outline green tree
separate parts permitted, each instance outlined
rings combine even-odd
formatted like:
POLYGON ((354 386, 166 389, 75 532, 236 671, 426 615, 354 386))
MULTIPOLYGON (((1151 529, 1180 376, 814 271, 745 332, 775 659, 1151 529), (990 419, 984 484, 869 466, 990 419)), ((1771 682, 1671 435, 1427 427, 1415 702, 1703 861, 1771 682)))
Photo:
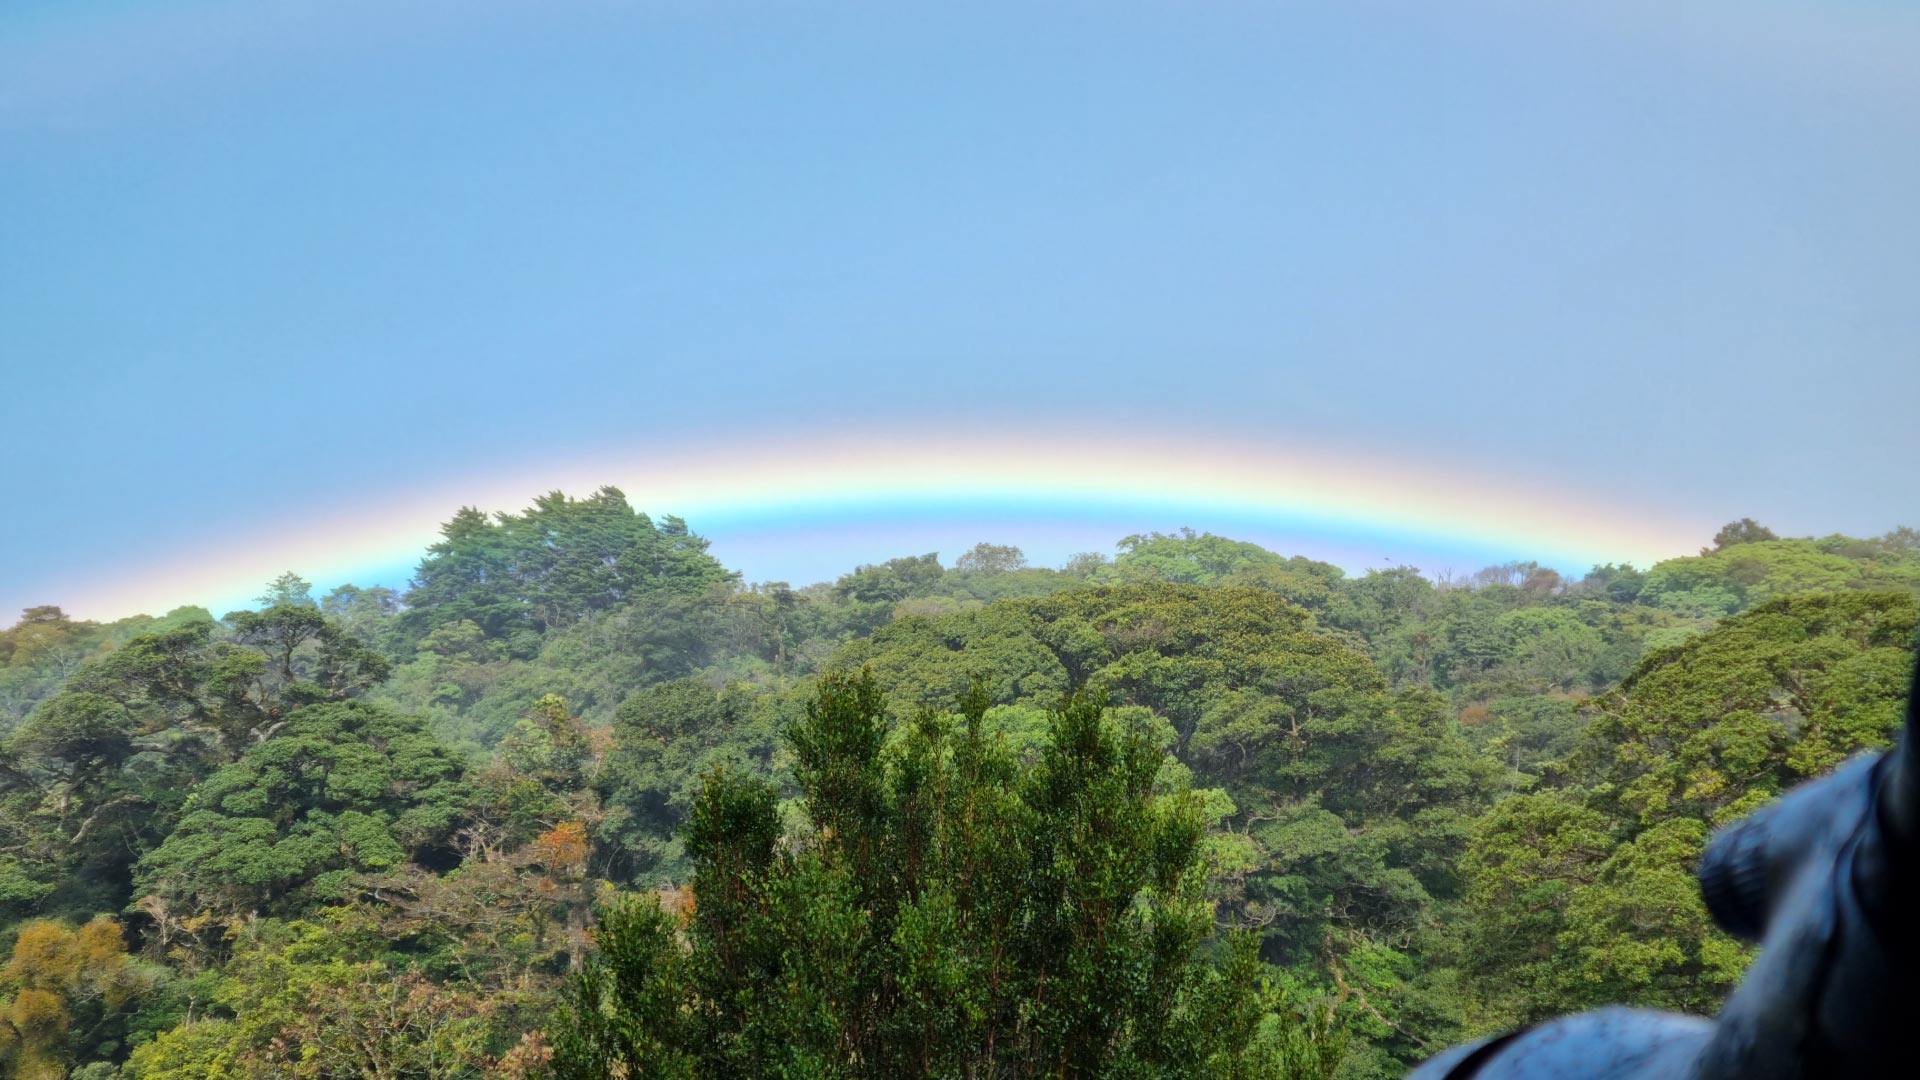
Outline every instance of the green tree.
POLYGON ((834 585, 835 596, 859 604, 891 604, 910 597, 928 595, 938 584, 944 572, 936 553, 930 552, 920 556, 892 559, 880 564, 859 566, 851 573, 842 576, 834 585))
POLYGON ((367 955, 337 926, 299 920, 286 924, 268 921, 241 929, 233 958, 216 979, 203 1011, 134 1050, 124 1072, 133 1080, 277 1080, 294 1077, 400 1080, 451 1080, 521 1074, 498 1050, 505 1040, 495 1024, 507 1001, 431 980, 418 969, 367 955))
POLYGON ((555 491, 539 497, 523 514, 500 513, 490 519, 475 508, 464 508, 442 528, 442 539, 430 547, 416 574, 401 621, 417 640, 441 625, 465 619, 480 627, 490 639, 508 642, 515 653, 532 654, 539 635, 648 596, 697 594, 735 579, 707 553, 708 542, 690 531, 682 519, 667 516, 659 524, 632 509, 619 489, 605 486, 583 500, 555 491))
POLYGON ((1691 873, 1711 827, 1733 820, 1859 751, 1884 746, 1898 728, 1912 662, 1917 602, 1908 594, 1848 592, 1791 596, 1769 602, 1683 643, 1650 654, 1618 689, 1591 702, 1587 727, 1563 762, 1547 768, 1538 791, 1502 802, 1478 825, 1464 865, 1469 885, 1467 973, 1489 1018, 1508 1023, 1614 1002, 1709 1012, 1736 981, 1751 952, 1711 926, 1691 873))
POLYGON ((256 649, 268 658, 266 693, 296 701, 335 699, 353 696, 384 680, 391 670, 387 659, 349 634, 310 601, 306 603, 279 603, 259 611, 236 611, 225 616, 233 642, 256 649))
POLYGON ((83 666, 60 693, 43 701, 0 747, 0 849, 14 898, 43 897, 59 911, 77 915, 124 904, 130 865, 164 838, 192 785, 279 723, 275 713, 284 704, 263 692, 267 659, 258 651, 215 640, 213 622, 200 620, 139 637, 83 666))
POLYGON ((400 596, 394 590, 383 587, 364 588, 344 583, 334 589, 321 599, 319 606, 328 619, 359 640, 386 649, 390 649, 397 616, 401 609, 400 596))
POLYGON ((925 710, 896 731, 874 678, 830 676, 790 735, 806 820, 794 847, 781 844, 776 791, 764 781, 724 770, 709 774, 689 816, 685 844, 696 868, 686 925, 653 900, 626 901, 606 911, 601 953, 571 986, 554 1042, 561 1077, 596 1077, 648 1068, 670 1075, 1330 1076, 1341 1040, 1323 1021, 1308 1023, 1261 977, 1250 939, 1214 937, 1211 907, 1204 898, 1203 815, 1197 794, 1161 786, 1162 752, 1140 727, 1114 721, 1096 700, 1077 695, 1054 712, 1049 739, 1027 769, 986 729, 987 694, 970 692, 958 717, 925 710))
POLYGON ((763 776, 773 773, 780 702, 735 683, 717 691, 699 679, 663 683, 634 694, 616 712, 613 747, 597 785, 607 814, 600 834, 637 882, 649 884, 688 880, 692 872, 680 835, 700 788, 701 778, 727 762, 752 767, 763 776))
POLYGON ((17 624, 0 632, 0 739, 4 737, 39 701, 54 694, 89 661, 146 634, 160 633, 196 622, 211 621, 210 613, 199 607, 179 607, 160 617, 140 615, 105 624, 69 619, 58 606, 26 608, 17 624))
MULTIPOLYGON (((1204 585, 1265 570, 1286 568, 1288 560, 1259 546, 1207 533, 1197 533, 1188 527, 1175 534, 1152 533, 1129 536, 1118 542, 1119 556, 1096 572, 1097 579, 1114 583, 1166 582, 1204 585)), ((1337 577, 1340 571, 1324 567, 1337 577)), ((1308 560, 1294 560, 1305 565, 1308 560)))
POLYGON ((285 606, 318 607, 311 595, 312 584, 289 570, 283 573, 268 583, 264 592, 255 598, 256 602, 265 607, 285 606))
POLYGON ((461 762, 445 750, 419 720, 365 702, 347 701, 305 707, 290 714, 281 730, 213 774, 194 791, 179 822, 162 844, 141 859, 135 877, 135 889, 177 914, 206 909, 232 915, 285 908, 292 897, 342 897, 357 874, 389 870, 445 841, 469 799, 461 762))
POLYGON ((959 571, 977 573, 1009 573, 1024 568, 1028 560, 1019 547, 981 542, 956 559, 954 568, 959 571))
POLYGON ((1853 589, 1868 591, 1899 590, 1920 594, 1920 560, 1882 550, 1867 551, 1864 557, 1849 557, 1843 545, 1806 539, 1753 539, 1705 550, 1699 556, 1665 560, 1648 571, 1641 597, 1645 601, 1683 614, 1717 616, 1736 613, 1770 599, 1798 593, 1853 589))
POLYGON ((1237 852, 1220 885, 1229 910, 1263 926, 1268 959, 1302 965, 1317 979, 1330 977, 1327 967, 1377 934, 1399 941, 1432 916, 1435 900, 1459 893, 1456 860, 1465 843, 1468 823, 1491 795, 1493 769, 1463 740, 1444 701, 1430 691, 1392 692, 1366 656, 1316 626, 1310 614, 1262 587, 1157 584, 1075 590, 1036 599, 1006 601, 935 620, 901 619, 841 651, 841 663, 871 663, 877 682, 908 708, 959 695, 978 677, 993 702, 1027 707, 1054 699, 1079 680, 1160 719, 1171 733, 1170 747, 1200 783, 1218 785, 1237 852))
POLYGON ((1702 554, 1721 551, 1740 544, 1778 540, 1778 536, 1771 530, 1750 518, 1743 518, 1724 526, 1716 533, 1711 549, 1703 549, 1702 554))

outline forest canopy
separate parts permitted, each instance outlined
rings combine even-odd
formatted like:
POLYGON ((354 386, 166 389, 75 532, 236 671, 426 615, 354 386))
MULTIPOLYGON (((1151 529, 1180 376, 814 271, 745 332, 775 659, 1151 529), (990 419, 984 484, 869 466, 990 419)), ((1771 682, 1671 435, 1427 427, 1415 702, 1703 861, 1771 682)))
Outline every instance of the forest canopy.
POLYGON ((1203 532, 1145 533, 1047 568, 1005 542, 856 566, 829 583, 745 582, 685 520, 637 512, 614 487, 581 498, 550 492, 515 514, 459 510, 402 590, 344 585, 319 596, 294 572, 266 584, 255 608, 216 616, 198 607, 100 625, 36 606, 0 635, 0 1072, 27 1078, 806 1076, 1053 1076, 1390 1077, 1446 1044, 1559 1012, 1615 1001, 1711 1013, 1751 957, 1708 921, 1691 873, 1709 831, 1894 733, 1920 618, 1920 533, 1792 539, 1748 519, 1730 524, 1693 556, 1581 573, 1520 561, 1441 581, 1405 566, 1360 573, 1203 532))

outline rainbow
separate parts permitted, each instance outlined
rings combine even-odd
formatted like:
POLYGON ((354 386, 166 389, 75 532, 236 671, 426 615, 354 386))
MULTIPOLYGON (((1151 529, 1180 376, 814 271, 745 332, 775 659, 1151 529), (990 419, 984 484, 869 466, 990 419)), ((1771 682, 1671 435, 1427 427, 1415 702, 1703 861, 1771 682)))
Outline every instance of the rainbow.
POLYGON ((324 589, 344 582, 402 587, 444 520, 463 504, 494 510, 523 508, 536 493, 559 489, 581 496, 607 483, 621 488, 638 510, 681 516, 712 542, 715 555, 753 580, 826 580, 860 562, 936 549, 950 557, 979 540, 1020 544, 1038 564, 1057 563, 1076 550, 1107 550, 1122 535, 1190 526, 1333 562, 1353 572, 1386 565, 1417 565, 1431 573, 1462 573, 1512 559, 1532 559, 1576 573, 1601 562, 1650 562, 1691 551, 1714 526, 1691 515, 1606 502, 1586 492, 1514 477, 1488 477, 1432 460, 1415 462, 1252 440, 1081 431, 936 433, 899 431, 799 435, 641 455, 601 454, 559 464, 458 478, 261 526, 238 540, 174 554, 115 579, 71 583, 58 600, 76 617, 109 618, 197 603, 219 612, 248 605, 261 583, 290 568, 324 589))

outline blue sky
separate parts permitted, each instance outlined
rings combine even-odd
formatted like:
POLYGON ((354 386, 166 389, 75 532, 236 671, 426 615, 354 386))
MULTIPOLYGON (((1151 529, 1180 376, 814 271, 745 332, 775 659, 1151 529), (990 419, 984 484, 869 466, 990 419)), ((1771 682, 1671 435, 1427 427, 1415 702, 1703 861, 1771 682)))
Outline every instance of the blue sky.
POLYGON ((45 602, 104 567, 177 553, 257 523, 537 460, 717 443, 761 433, 930 422, 1003 440, 1066 416, 1119 431, 1263 433, 1698 510, 1712 520, 1751 514, 1784 531, 1874 533, 1919 519, 1920 283, 1920 8, 1899 2, 1631 2, 1556 13, 1523 3, 888 5, 361 2, 15 3, 0 11, 0 432, 0 602, 45 602))

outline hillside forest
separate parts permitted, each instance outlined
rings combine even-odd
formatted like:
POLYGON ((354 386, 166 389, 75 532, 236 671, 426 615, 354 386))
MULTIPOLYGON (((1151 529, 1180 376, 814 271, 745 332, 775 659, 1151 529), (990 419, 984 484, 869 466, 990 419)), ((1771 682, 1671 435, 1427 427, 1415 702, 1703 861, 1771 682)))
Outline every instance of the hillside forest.
POLYGON ((1691 871, 1711 829, 1894 735, 1914 663, 1920 532, 1791 539, 1743 519, 1691 556, 1569 573, 1521 562, 1450 578, 1406 566, 1360 573, 1193 530, 1136 535, 1057 567, 1031 566, 1013 545, 901 556, 813 585, 742 581, 681 518, 652 518, 606 487, 583 498, 548 493, 519 513, 456 512, 402 591, 345 585, 319 595, 294 572, 268 583, 254 608, 218 614, 197 607, 100 624, 36 606, 0 634, 0 1074, 25 1080, 436 1080, 471 1077, 1057 1077, 1384 1078, 1463 1038, 1613 1001, 1711 1014, 1752 956, 1707 919, 1691 871))

